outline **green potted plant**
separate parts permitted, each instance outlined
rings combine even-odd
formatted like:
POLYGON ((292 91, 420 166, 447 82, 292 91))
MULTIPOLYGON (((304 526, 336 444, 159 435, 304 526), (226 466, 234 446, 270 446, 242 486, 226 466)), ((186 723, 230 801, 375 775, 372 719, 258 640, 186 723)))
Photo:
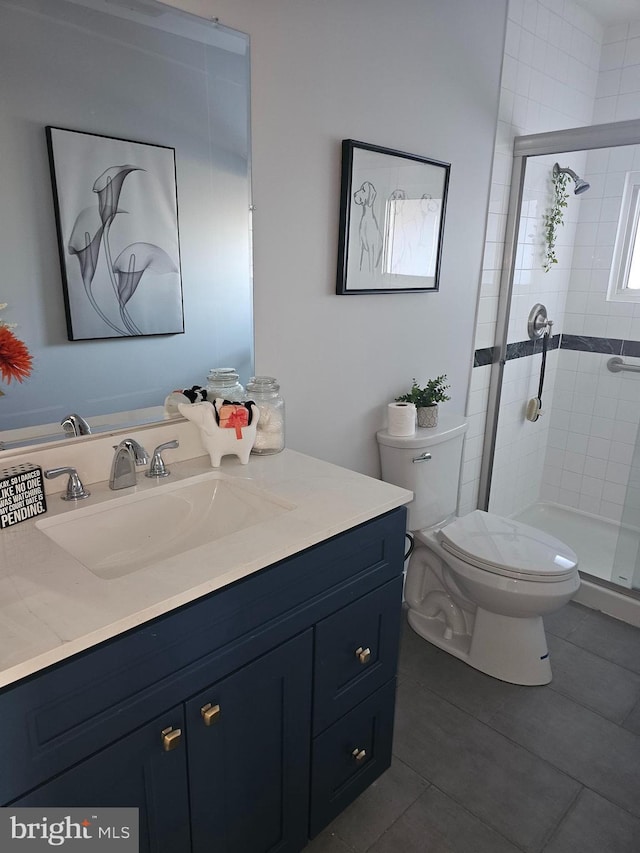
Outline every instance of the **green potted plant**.
POLYGON ((420 387, 415 378, 409 392, 396 398, 396 402, 407 402, 416 404, 418 426, 431 428, 437 426, 438 420, 438 403, 450 400, 449 396, 444 392, 450 387, 446 382, 448 376, 444 374, 428 381, 424 387, 420 387))
POLYGON ((569 175, 554 168, 552 176, 553 201, 551 206, 543 216, 545 252, 542 268, 545 272, 549 272, 554 264, 558 263, 555 249, 558 230, 560 226, 564 224, 564 210, 568 204, 569 193, 566 188, 569 179, 569 175))

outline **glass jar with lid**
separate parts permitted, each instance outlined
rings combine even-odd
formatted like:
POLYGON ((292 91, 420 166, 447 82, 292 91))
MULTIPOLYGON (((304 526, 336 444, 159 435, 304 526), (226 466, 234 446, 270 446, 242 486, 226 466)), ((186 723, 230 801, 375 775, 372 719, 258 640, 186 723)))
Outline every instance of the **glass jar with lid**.
POLYGON ((233 402, 240 402, 244 401, 246 396, 244 388, 239 380, 239 375, 234 368, 219 367, 211 369, 208 375, 206 388, 209 401, 219 398, 233 402))
POLYGON ((251 378, 247 384, 247 399, 255 401, 260 411, 260 415, 257 427, 255 443, 251 452, 260 455, 274 454, 283 450, 284 446, 285 422, 285 408, 284 401, 279 392, 280 386, 275 378, 267 376, 257 376, 251 378))

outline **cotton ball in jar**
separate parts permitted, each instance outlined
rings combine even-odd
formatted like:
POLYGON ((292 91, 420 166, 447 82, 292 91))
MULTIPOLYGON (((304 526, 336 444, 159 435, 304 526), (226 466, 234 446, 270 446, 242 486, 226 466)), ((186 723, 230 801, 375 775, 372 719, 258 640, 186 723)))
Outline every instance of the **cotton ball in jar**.
POLYGON ((260 413, 255 442, 252 452, 256 454, 266 454, 280 452, 284 447, 284 402, 279 393, 279 385, 273 377, 253 377, 247 385, 247 392, 258 406, 260 413))

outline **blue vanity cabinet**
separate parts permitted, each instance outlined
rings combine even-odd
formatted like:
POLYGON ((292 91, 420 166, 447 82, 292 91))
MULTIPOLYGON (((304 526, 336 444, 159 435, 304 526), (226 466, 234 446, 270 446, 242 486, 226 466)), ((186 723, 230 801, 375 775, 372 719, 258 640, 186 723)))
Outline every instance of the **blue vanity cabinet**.
POLYGON ((299 853, 311 838, 390 765, 396 670, 401 612, 405 509, 399 508, 321 543, 1 690, 0 711, 4 735, 0 742, 0 804, 22 806, 135 806, 140 809, 141 853, 299 853))
POLYGON ((11 804, 20 807, 108 807, 135 806, 140 809, 139 831, 140 835, 140 853, 174 853, 191 850, 186 754, 182 741, 184 734, 184 714, 182 705, 167 711, 152 721, 25 796, 11 804), (167 752, 163 747, 162 732, 169 729, 174 733, 174 748, 167 752))
POLYGON ((309 630, 213 685, 183 705, 174 708, 13 804, 17 806, 137 806, 140 810, 140 853, 296 853, 306 845, 309 768, 308 745, 311 709, 311 675, 309 667, 313 632, 309 630))

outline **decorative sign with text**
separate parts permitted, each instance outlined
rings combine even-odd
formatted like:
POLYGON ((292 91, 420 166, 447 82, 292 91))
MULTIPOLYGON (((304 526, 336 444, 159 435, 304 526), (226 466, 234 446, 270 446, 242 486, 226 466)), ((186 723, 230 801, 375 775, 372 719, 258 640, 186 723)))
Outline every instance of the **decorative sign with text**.
POLYGON ((42 468, 31 464, 23 464, 0 470, 0 529, 6 528, 28 519, 45 513, 47 508, 44 490, 42 468))

